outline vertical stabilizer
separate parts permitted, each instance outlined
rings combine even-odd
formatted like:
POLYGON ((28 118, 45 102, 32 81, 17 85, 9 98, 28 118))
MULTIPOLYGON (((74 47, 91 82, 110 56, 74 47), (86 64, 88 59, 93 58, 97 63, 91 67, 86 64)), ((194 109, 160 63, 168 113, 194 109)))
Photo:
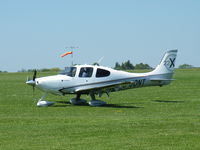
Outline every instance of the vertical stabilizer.
POLYGON ((169 50, 171 51, 167 51, 161 61, 160 64, 156 67, 154 71, 152 71, 152 74, 169 74, 171 73, 172 75, 175 67, 175 63, 178 50, 169 50))

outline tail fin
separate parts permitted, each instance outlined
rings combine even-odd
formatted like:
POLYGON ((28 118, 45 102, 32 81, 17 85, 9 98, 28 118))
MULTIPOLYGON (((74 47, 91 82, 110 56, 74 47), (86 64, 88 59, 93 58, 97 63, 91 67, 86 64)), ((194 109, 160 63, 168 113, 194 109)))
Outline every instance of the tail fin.
POLYGON ((159 65, 151 72, 150 73, 149 75, 152 75, 152 78, 150 80, 155 84, 153 85, 158 85, 160 86, 169 84, 173 79, 172 80, 173 74, 173 73, 175 66, 175 62, 178 50, 169 50, 171 51, 167 51, 161 61, 159 65))
POLYGON ((175 63, 178 50, 169 50, 171 51, 167 51, 162 59, 160 63, 155 69, 155 70, 152 71, 153 74, 173 74, 173 71, 175 67, 175 63))

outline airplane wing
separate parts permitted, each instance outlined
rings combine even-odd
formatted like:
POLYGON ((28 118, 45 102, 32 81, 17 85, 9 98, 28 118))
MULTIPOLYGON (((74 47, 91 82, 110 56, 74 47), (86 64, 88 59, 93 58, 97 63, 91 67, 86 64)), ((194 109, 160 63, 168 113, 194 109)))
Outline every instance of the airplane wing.
POLYGON ((94 94, 99 94, 113 92, 121 90, 124 90, 130 88, 130 86, 133 86, 135 82, 134 81, 120 80, 118 81, 114 81, 100 82, 89 84, 79 85, 74 87, 66 88, 61 89, 60 92, 65 93, 70 93, 68 92, 75 94, 75 93, 88 94, 91 92, 96 93, 94 94))
POLYGON ((118 81, 120 82, 104 83, 99 83, 91 85, 85 86, 81 86, 77 88, 76 88, 75 92, 78 93, 89 93, 91 91, 98 93, 99 92, 107 92, 105 93, 110 92, 118 91, 126 88, 124 87, 127 86, 131 84, 133 84, 133 82, 131 81, 118 81))

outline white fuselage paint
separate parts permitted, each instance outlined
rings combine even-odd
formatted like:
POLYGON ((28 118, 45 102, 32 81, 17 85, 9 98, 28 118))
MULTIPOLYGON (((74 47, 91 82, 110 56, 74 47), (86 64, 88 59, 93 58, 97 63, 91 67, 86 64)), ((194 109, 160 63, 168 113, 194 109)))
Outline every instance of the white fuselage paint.
POLYGON ((152 75, 150 71, 150 73, 130 73, 122 71, 118 71, 110 68, 97 66, 83 65, 79 65, 81 66, 76 66, 77 68, 76 76, 72 77, 65 75, 58 75, 50 76, 46 77, 36 78, 36 87, 46 92, 49 92, 53 94, 63 95, 64 94, 74 94, 78 92, 77 90, 81 90, 88 87, 88 86, 92 88, 99 88, 105 85, 107 86, 111 86, 116 84, 117 81, 121 87, 120 83, 122 83, 127 82, 129 86, 131 84, 133 85, 129 87, 131 88, 135 88, 145 86, 161 85, 159 84, 161 83, 155 84, 155 82, 150 82, 150 78, 157 75, 152 75), (81 69, 83 67, 92 67, 94 68, 92 76, 87 78, 82 78, 78 76, 80 71, 80 67, 81 69), (110 71, 110 75, 108 77, 104 77, 100 78, 95 77, 97 68, 105 69, 106 70, 110 71), (64 92, 59 91, 62 89, 67 89, 62 91, 64 92))

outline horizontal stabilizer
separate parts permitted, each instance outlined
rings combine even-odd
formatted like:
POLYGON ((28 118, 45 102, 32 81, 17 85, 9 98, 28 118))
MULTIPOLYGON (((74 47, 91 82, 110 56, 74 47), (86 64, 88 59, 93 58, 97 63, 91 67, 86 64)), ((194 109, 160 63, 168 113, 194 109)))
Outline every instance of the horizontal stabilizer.
POLYGON ((173 81, 175 79, 162 79, 157 78, 153 79, 150 79, 150 81, 173 81))

